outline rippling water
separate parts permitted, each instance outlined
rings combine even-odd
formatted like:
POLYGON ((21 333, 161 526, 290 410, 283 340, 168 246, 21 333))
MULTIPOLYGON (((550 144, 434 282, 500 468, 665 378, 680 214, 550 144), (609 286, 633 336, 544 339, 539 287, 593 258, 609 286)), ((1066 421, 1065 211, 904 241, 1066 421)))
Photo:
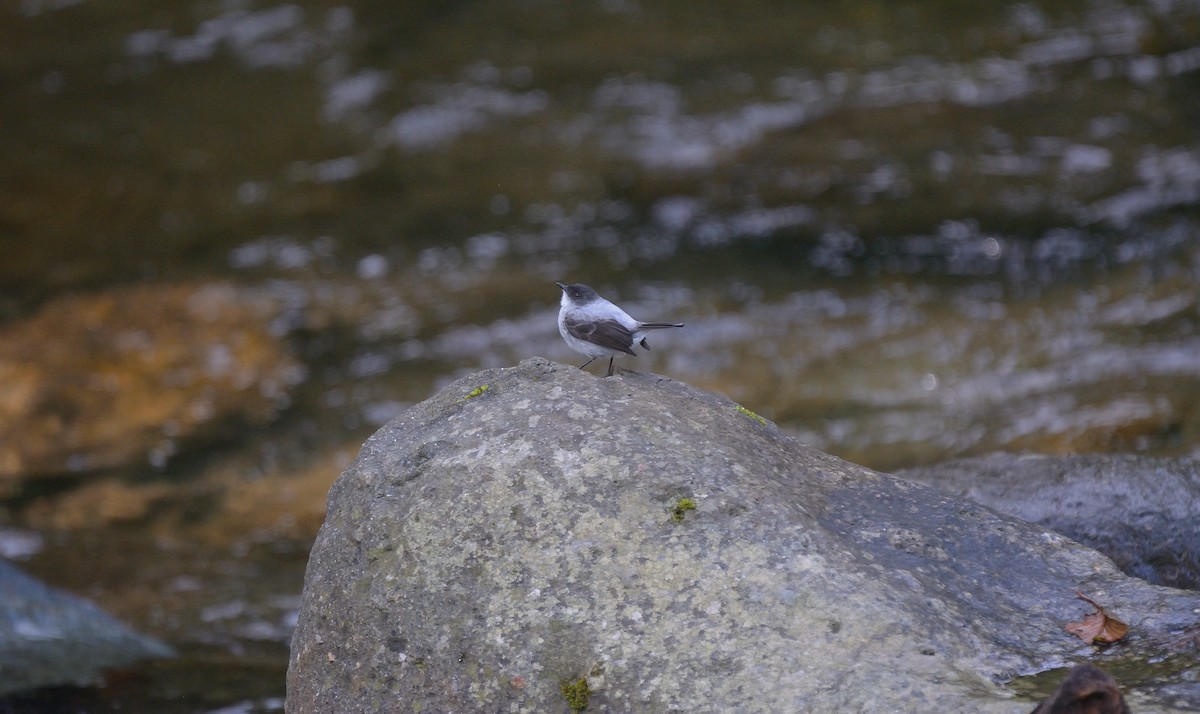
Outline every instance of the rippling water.
POLYGON ((435 3, 95 2, 91 0, 23 0, 0 8, 0 318, 15 325, 65 294, 103 294, 125 283, 235 282, 280 306, 269 328, 293 345, 306 370, 278 421, 215 444, 180 443, 126 469, 29 488, 0 506, 0 525, 10 527, 24 566, 53 584, 90 595, 131 623, 180 645, 186 656, 136 684, 83 694, 150 708, 276 710, 301 569, 328 483, 371 430, 459 374, 539 355, 575 363, 554 328, 558 280, 588 282, 641 318, 687 322, 628 365, 720 390, 824 450, 883 469, 1002 449, 1196 454, 1200 449, 1200 212, 1200 2, 1025 2, 972 6, 890 1, 828 6, 762 3, 435 3), (211 681, 228 682, 219 695, 201 695, 211 681))

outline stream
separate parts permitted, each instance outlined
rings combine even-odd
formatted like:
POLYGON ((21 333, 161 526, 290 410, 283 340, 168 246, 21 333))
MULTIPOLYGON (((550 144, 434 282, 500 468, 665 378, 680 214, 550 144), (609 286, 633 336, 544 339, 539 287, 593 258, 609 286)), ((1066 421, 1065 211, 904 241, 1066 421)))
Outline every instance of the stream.
POLYGON ((461 375, 541 356, 576 366, 583 362, 557 335, 558 281, 587 283, 640 319, 687 323, 652 340, 654 350, 616 363, 722 392, 820 450, 885 471, 996 451, 1200 455, 1200 3, 1194 0, 949 3, 595 2, 332 2, 19 0, 0 9, 0 556, 50 585, 90 598, 135 629, 168 642, 180 656, 111 675, 103 686, 52 689, 0 699, 0 711, 282 712, 287 654, 309 547, 322 519, 327 488, 373 430, 461 375))

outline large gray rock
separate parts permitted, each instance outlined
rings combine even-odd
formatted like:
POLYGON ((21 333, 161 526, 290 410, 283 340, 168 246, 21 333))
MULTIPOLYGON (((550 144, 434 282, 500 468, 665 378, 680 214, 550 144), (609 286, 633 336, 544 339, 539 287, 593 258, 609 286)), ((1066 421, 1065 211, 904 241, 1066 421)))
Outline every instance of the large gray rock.
POLYGON ((1101 454, 1061 456, 997 453, 902 471, 900 475, 976 501, 1000 511, 1040 524, 1096 549, 1113 559, 1124 572, 1154 583, 1189 589, 1200 589, 1200 459, 1101 454))
MULTIPOLYGON (((1162 639, 1197 621, 1200 594, 1149 585, 1121 574, 1106 557, 1052 532, 915 483, 883 475, 811 449, 723 397, 652 375, 625 373, 607 379, 538 358, 513 368, 485 371, 459 380, 378 431, 330 491, 328 515, 311 555, 288 675, 288 712, 566 712, 584 703, 584 679, 592 711, 664 712, 921 711, 1029 712, 1034 701, 1015 698, 1002 683, 1016 676, 1093 658, 1097 651, 1062 630, 1089 610, 1073 596, 1081 589, 1131 624, 1134 635, 1119 647, 1126 657, 1163 657, 1162 639)), ((1151 688, 1126 691, 1138 713, 1200 705, 1200 692, 1166 702, 1151 688)), ((1197 681, 1194 657, 1177 666, 1178 682, 1197 681)))
POLYGON ((126 667, 142 659, 171 656, 172 650, 163 643, 135 632, 89 601, 71 594, 51 588, 0 559, 0 695, 54 685, 86 685, 98 682, 105 670, 126 667))

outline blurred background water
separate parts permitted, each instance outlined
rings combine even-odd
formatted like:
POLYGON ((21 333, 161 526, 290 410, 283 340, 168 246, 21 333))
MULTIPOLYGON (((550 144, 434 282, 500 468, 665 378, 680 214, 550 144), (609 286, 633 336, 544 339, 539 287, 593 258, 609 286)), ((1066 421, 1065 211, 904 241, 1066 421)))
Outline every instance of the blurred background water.
POLYGON ((50 584, 90 597, 127 622, 174 645, 182 656, 110 678, 105 688, 50 691, 4 701, 7 711, 278 711, 307 548, 321 520, 326 488, 372 430, 459 375, 537 355, 578 365, 556 332, 557 280, 589 283, 642 319, 687 322, 623 367, 654 371, 725 393, 819 448, 880 470, 987 452, 1200 454, 1200 3, 1193 0, 960 3, 900 1, 840 3, 726 2, 333 2, 17 0, 0 7, 0 416, 0 552, 50 584))

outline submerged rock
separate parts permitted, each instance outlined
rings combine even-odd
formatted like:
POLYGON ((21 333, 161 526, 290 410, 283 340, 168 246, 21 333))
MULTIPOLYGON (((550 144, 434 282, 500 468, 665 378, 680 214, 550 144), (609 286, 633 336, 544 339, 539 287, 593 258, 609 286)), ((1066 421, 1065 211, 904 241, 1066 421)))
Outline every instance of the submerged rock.
POLYGON ((285 341, 269 328, 279 306, 265 295, 226 284, 192 285, 134 285, 95 295, 64 297, 48 304, 28 319, 0 327, 0 494, 13 489, 20 479, 28 476, 97 470, 140 461, 165 462, 185 440, 215 436, 232 430, 237 423, 263 423, 274 416, 303 370, 285 341))
POLYGON ((995 509, 1044 526, 1098 550, 1113 559, 1124 572, 1160 585, 1200 590, 1200 520, 1197 516, 1200 500, 1200 459, 1098 454, 1067 456, 999 453, 902 471, 899 475, 960 495, 995 509))
MULTIPOLYGON (((567 712, 585 705, 598 711, 660 712, 923 711, 1029 712, 1034 701, 1015 701, 1003 681, 1087 658, 1095 651, 1062 629, 1081 614, 1075 590, 1085 591, 1142 635, 1173 632, 1195 622, 1200 594, 1150 586, 1119 572, 1109 559, 1056 533, 924 486, 872 471, 806 447, 754 413, 720 396, 656 376, 626 372, 607 379, 538 358, 513 368, 484 371, 459 380, 379 430, 330 490, 328 516, 312 551, 288 675, 289 713, 401 711, 567 712)), ((1145 689, 1136 693, 1139 712, 1165 712, 1197 701, 1166 705, 1145 689)), ((1163 654, 1132 636, 1122 650, 1131 657, 1163 654)), ((1198 673, 1194 660, 1181 666, 1183 679, 1198 673)))
POLYGON ((142 659, 171 656, 172 650, 161 642, 137 633, 85 599, 51 588, 0 559, 0 695, 54 685, 88 685, 97 682, 104 671, 128 666, 142 659))

